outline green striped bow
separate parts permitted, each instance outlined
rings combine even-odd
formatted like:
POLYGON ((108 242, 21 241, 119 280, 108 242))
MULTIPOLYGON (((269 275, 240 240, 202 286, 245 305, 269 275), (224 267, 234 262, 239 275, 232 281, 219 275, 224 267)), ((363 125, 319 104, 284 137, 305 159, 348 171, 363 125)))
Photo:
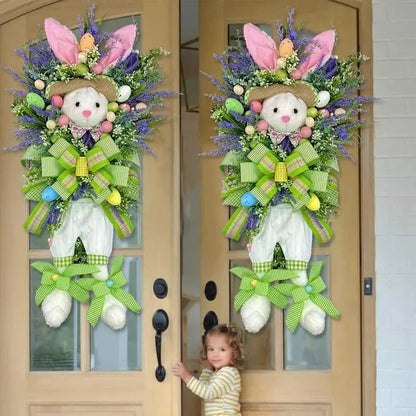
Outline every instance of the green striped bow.
POLYGON ((106 135, 97 142, 92 149, 87 152, 85 156, 81 156, 75 148, 63 138, 59 138, 48 150, 52 157, 42 157, 42 177, 58 177, 52 187, 60 196, 63 200, 67 200, 79 186, 78 177, 93 175, 90 183, 96 195, 94 199, 97 204, 102 203, 111 194, 110 185, 127 187, 130 167, 112 164, 110 162, 120 154, 120 150, 110 136, 106 135))
POLYGON ((316 262, 311 267, 308 281, 305 286, 299 286, 289 283, 280 284, 282 293, 292 296, 293 302, 287 313, 286 320, 286 324, 292 333, 293 333, 299 324, 304 306, 306 300, 310 300, 334 319, 339 319, 340 313, 329 299, 319 293, 326 289, 326 286, 320 275, 320 273, 322 266, 322 262, 316 262))
POLYGON ((235 267, 230 270, 233 274, 242 279, 239 292, 236 295, 234 299, 234 308, 237 312, 251 296, 255 294, 266 297, 276 306, 281 309, 285 308, 288 302, 286 296, 280 292, 280 285, 271 285, 274 281, 290 279, 298 277, 297 273, 291 270, 275 269, 267 271, 262 278, 259 278, 255 272, 248 268, 244 267, 235 267))
POLYGON ((76 281, 72 279, 74 276, 90 274, 99 271, 94 265, 78 264, 73 264, 69 266, 61 273, 53 264, 46 262, 35 262, 31 266, 42 273, 41 285, 40 285, 35 294, 35 303, 39 306, 48 295, 55 289, 57 289, 68 292, 71 296, 80 302, 84 303, 89 300, 89 293, 79 284, 83 279, 76 281))
POLYGON ((78 283, 87 290, 92 290, 94 294, 87 313, 87 318, 91 325, 95 327, 101 315, 104 306, 105 296, 110 294, 132 311, 138 313, 141 309, 140 307, 132 295, 120 288, 128 282, 121 270, 121 266, 124 258, 120 256, 113 260, 110 270, 110 275, 106 281, 102 281, 92 278, 87 278, 83 279, 78 283))

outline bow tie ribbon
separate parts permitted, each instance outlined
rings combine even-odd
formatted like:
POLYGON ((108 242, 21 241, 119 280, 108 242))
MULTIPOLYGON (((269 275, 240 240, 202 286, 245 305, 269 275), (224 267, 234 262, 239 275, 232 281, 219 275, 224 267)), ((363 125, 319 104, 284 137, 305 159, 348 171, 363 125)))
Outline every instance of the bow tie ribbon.
POLYGON ((302 138, 302 136, 297 132, 287 133, 289 134, 279 133, 275 130, 271 130, 270 133, 270 138, 273 144, 278 145, 282 143, 285 138, 288 138, 291 144, 295 147, 298 145, 302 138))
POLYGON ((97 142, 100 138, 103 132, 101 126, 101 125, 90 128, 91 129, 81 127, 71 124, 70 126, 70 130, 73 137, 77 139, 81 139, 87 131, 90 133, 94 141, 97 142))

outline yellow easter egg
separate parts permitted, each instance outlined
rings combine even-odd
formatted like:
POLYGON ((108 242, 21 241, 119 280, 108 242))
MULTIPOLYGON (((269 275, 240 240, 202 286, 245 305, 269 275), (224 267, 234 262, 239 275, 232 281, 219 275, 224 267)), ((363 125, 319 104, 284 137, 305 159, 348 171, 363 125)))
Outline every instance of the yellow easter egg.
POLYGON ((89 33, 85 33, 82 37, 80 41, 79 47, 81 52, 87 52, 93 49, 95 42, 93 35, 89 33))
POLYGON ((110 195, 106 199, 110 204, 115 206, 120 205, 121 201, 121 197, 120 194, 117 189, 112 189, 112 191, 110 195))
POLYGON ((320 202, 318 197, 314 194, 311 194, 311 197, 308 202, 306 202, 305 206, 312 211, 316 211, 319 210, 320 206, 320 202))
POLYGON ((293 44, 291 40, 286 38, 287 39, 283 39, 279 46, 279 56, 282 57, 289 56, 293 54, 294 48, 293 44))

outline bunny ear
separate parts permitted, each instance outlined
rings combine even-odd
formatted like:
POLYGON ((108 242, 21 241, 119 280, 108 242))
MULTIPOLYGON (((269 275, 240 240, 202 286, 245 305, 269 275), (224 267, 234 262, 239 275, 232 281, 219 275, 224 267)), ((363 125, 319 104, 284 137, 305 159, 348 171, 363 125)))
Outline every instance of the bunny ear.
POLYGON ((69 64, 76 64, 78 61, 78 43, 74 34, 66 27, 60 24, 59 22, 52 18, 46 18, 44 24, 46 36, 49 44, 56 57, 62 62, 69 64))
POLYGON ((105 69, 116 62, 116 61, 125 59, 130 53, 132 49, 136 34, 136 25, 127 25, 116 31, 110 39, 106 43, 105 48, 108 52, 98 63, 102 65, 103 69, 105 69))
POLYGON ((335 30, 329 30, 320 33, 314 37, 310 43, 306 46, 305 51, 310 53, 308 57, 293 71, 292 75, 295 79, 299 79, 306 76, 308 72, 309 72, 315 69, 317 65, 325 63, 331 56, 335 41, 335 30))
POLYGON ((253 59, 260 67, 268 70, 277 68, 277 62, 278 54, 275 43, 271 37, 251 23, 244 24, 244 36, 248 50, 253 59))

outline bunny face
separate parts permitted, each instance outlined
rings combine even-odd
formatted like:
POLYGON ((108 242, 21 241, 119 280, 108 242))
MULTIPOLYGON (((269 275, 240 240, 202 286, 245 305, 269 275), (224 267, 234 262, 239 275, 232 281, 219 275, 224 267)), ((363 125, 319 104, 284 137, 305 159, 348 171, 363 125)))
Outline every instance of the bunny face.
POLYGON ((90 128, 96 126, 106 118, 108 101, 104 95, 91 87, 83 87, 85 88, 80 88, 66 94, 64 98, 62 109, 63 113, 67 115, 72 122, 77 126, 85 128, 90 128))
POLYGON ((263 119, 267 121, 270 127, 280 133, 290 133, 296 131, 305 124, 307 107, 304 101, 291 93, 280 93, 264 100, 262 110, 260 114, 263 119))

